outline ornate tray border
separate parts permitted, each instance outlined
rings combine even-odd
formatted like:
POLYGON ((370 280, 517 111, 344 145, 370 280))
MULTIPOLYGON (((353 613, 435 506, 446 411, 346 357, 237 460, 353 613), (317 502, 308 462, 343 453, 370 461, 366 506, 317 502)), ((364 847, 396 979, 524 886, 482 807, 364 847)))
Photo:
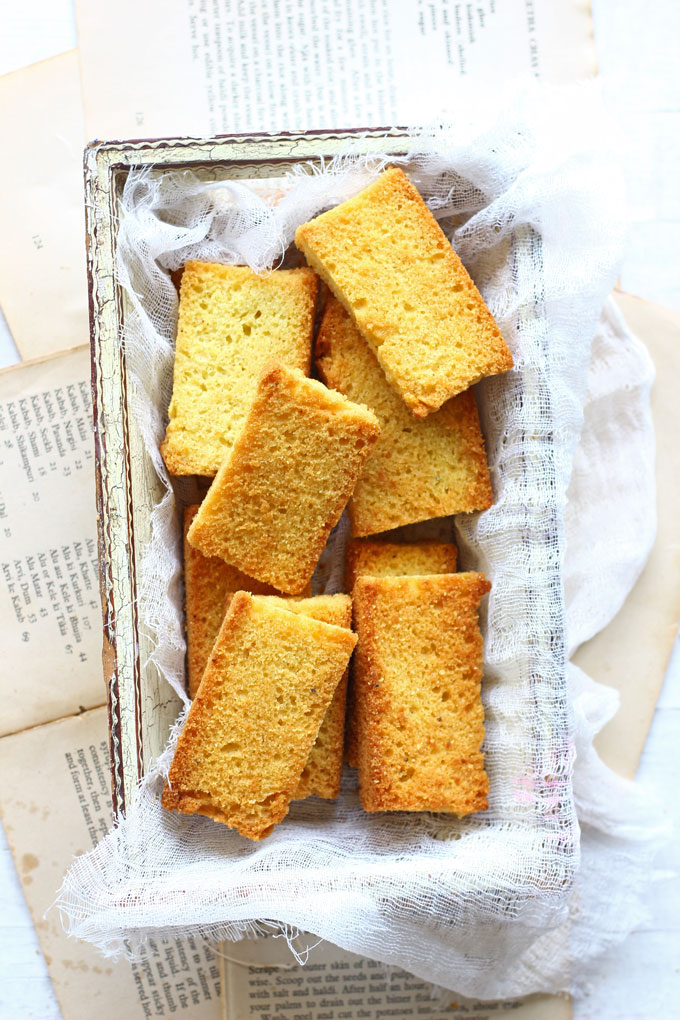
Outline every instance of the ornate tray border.
MULTIPOLYGON (((148 513, 164 492, 150 464, 131 413, 125 352, 119 340, 125 318, 125 298, 115 279, 115 258, 122 186, 131 166, 146 166, 157 172, 187 168, 208 179, 266 178, 279 176, 296 163, 330 158, 350 148, 394 157, 407 154, 410 136, 403 128, 378 128, 369 130, 226 136, 206 139, 163 139, 90 144, 85 153, 86 218, 100 577, 104 632, 103 663, 108 692, 113 808, 122 814, 151 757, 162 751, 180 703, 148 662, 149 639, 139 631, 137 615, 137 557, 149 536, 148 513)), ((530 860, 518 860, 518 891, 496 890, 508 915, 521 908, 520 888, 528 898, 559 870, 565 894, 571 885, 573 866, 564 864, 573 837, 565 824, 560 801, 550 797, 537 836, 549 838, 555 853, 546 859, 546 873, 537 874, 530 860)), ((544 765, 557 737, 569 729, 563 627, 553 623, 546 630, 544 648, 561 663, 562 684, 549 713, 532 732, 537 763, 544 765)), ((552 417, 550 387, 544 382, 525 391, 524 398, 552 417)), ((527 651, 531 696, 538 699, 541 683, 540 654, 527 651)), ((535 303, 523 313, 545 322, 540 272, 532 283, 535 303)), ((524 535, 529 552, 537 541, 552 541, 559 522, 552 520, 542 535, 524 535)), ((523 240, 533 245, 540 263, 542 246, 540 236, 529 228, 523 240)), ((553 449, 543 449, 543 456, 554 456, 553 449)))

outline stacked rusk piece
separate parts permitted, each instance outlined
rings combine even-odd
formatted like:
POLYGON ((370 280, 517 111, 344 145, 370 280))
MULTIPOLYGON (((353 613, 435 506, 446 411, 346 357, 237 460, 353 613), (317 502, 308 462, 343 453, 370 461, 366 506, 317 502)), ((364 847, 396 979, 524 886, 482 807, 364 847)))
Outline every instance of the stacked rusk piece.
POLYGON ((472 383, 512 367, 511 355, 479 293, 414 186, 399 169, 390 168, 359 195, 298 228, 296 242, 311 266, 257 276, 247 268, 187 262, 181 284, 173 394, 162 452, 170 473, 213 478, 202 504, 185 508, 184 543, 190 710, 163 793, 164 807, 211 816, 253 839, 264 838, 287 813, 291 800, 313 794, 332 799, 339 793, 343 751, 359 771, 360 798, 366 811, 431 810, 464 815, 487 807, 488 783, 483 762, 482 645, 477 609, 489 586, 481 574, 456 572, 456 547, 446 542, 405 542, 396 529, 418 522, 488 509, 493 497, 472 383), (331 530, 347 505, 351 530, 344 594, 311 597, 310 582, 331 530), (313 337, 320 276, 329 290, 315 341, 313 337), (358 639, 346 712, 348 662, 358 639), (321 382, 310 378, 313 351, 321 382))

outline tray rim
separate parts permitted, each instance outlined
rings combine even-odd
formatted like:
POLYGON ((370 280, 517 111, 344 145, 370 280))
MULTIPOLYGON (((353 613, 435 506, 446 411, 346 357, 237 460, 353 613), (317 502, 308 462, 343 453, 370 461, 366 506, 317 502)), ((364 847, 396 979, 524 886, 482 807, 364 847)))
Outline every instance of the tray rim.
MULTIPOLYGON (((134 547, 135 539, 131 513, 129 444, 125 441, 129 431, 124 351, 117 342, 122 324, 121 302, 115 278, 116 190, 121 178, 131 167, 147 166, 156 171, 237 166, 255 171, 278 161, 287 164, 328 157, 352 150, 382 156, 405 157, 414 139, 410 130, 400 127, 270 133, 248 133, 199 138, 182 137, 90 143, 84 154, 87 256, 98 523, 98 546, 104 635, 103 664, 107 688, 114 816, 125 814, 126 803, 144 774, 142 747, 142 708, 139 682, 140 654, 136 615, 134 547), (131 643, 119 641, 119 630, 126 627, 133 638, 131 643)), ((564 668, 563 635, 552 632, 548 641, 559 643, 564 668)), ((568 708, 565 697, 561 712, 565 731, 568 727, 568 708)), ((571 884, 573 869, 563 872, 565 893, 571 884)), ((554 880, 554 861, 546 867, 554 880)), ((533 874, 538 887, 542 876, 533 874)))

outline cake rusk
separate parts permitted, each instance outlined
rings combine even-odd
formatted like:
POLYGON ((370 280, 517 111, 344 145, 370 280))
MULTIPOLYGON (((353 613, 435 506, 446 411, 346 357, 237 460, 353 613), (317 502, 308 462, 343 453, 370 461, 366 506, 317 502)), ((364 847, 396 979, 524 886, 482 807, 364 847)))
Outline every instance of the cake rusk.
POLYGON ((481 598, 491 586, 478 572, 440 575, 400 577, 358 577, 353 591, 354 621, 358 637, 354 666, 354 688, 359 784, 362 807, 367 811, 424 811, 447 812, 462 816, 487 808, 488 781, 481 748, 484 737, 484 714, 480 694, 482 674, 482 637, 477 616, 481 598))
MULTIPOLYGON (((457 547, 452 543, 437 541, 399 542, 366 538, 361 538, 348 541, 346 553, 345 576, 345 590, 351 594, 359 576, 375 577, 444 574, 453 573, 457 565, 457 547)), ((348 706, 345 730, 345 759, 350 766, 357 767, 357 744, 355 718, 354 682, 350 675, 347 699, 348 706)))
POLYGON ((297 228, 295 240, 308 262, 350 313, 373 350, 390 385, 398 392, 416 417, 424 417, 439 409, 446 401, 483 378, 512 368, 512 355, 474 283, 414 185, 399 168, 391 167, 355 196, 297 228))
POLYGON ((232 599, 177 745, 162 797, 162 807, 188 814, 204 814, 254 840, 261 840, 285 817, 334 692, 344 673, 356 640, 351 631, 275 606, 244 592, 237 592, 232 599))
POLYGON ((376 577, 441 574, 454 573, 457 565, 457 547, 452 543, 436 541, 400 542, 379 539, 361 538, 348 541, 346 555, 345 588, 347 592, 351 593, 358 577, 367 575, 376 577))
POLYGON ((261 277, 247 267, 188 261, 181 278, 172 396, 169 408, 169 420, 161 451, 168 470, 175 475, 214 476, 242 427, 262 368, 273 356, 307 373, 309 369, 319 280, 311 269, 276 270, 261 277))
MULTIPOLYGON (((348 669, 336 689, 325 715, 292 799, 303 799, 311 795, 333 800, 339 795, 342 773, 348 669)), ((337 594, 333 595, 321 595, 303 599, 268 597, 263 598, 266 603, 309 616, 326 623, 350 629, 352 625, 352 601, 348 595, 337 594)))
POLYGON ((279 594, 273 587, 248 577, 240 571, 216 557, 206 557, 187 541, 188 530, 198 509, 198 505, 190 505, 184 509, 183 520, 184 577, 185 591, 187 655, 187 685, 190 698, 195 696, 206 665, 222 623, 227 607, 225 603, 227 596, 241 590, 261 595, 279 594))
POLYGON ((247 574, 288 594, 300 594, 311 577, 330 532, 339 519, 380 431, 374 413, 279 362, 271 362, 262 372, 244 427, 214 480, 189 529, 188 541, 207 556, 218 556, 247 574))
POLYGON ((422 419, 415 418, 404 402, 388 383, 376 357, 349 314, 335 297, 331 296, 326 306, 315 348, 316 366, 326 385, 371 408, 380 423, 380 435, 359 479, 348 506, 352 536, 363 536, 385 532, 401 526, 458 513, 486 510, 493 504, 493 494, 474 393, 471 389, 450 399, 437 411, 422 419))

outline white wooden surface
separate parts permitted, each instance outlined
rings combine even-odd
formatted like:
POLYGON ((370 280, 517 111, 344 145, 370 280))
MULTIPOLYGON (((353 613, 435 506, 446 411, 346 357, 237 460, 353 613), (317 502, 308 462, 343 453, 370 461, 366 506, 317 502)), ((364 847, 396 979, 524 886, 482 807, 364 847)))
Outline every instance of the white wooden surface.
MULTIPOLYGON (((599 67, 610 108, 620 123, 629 193, 631 228, 621 279, 622 289, 680 310, 680 189, 680 78, 677 47, 680 36, 680 3, 676 0, 592 0, 599 67)), ((680 1017, 680 888, 677 881, 680 859, 677 837, 658 855, 659 876, 648 896, 649 922, 600 964, 588 996, 575 1005, 575 1020, 673 1020, 680 1017)), ((4 834, 0 832, 0 1020, 59 1020, 60 1015, 4 834)), ((73 0, 26 0, 5 17, 0 39, 0 73, 6 73, 78 45, 73 0)), ((638 781, 660 798, 677 831, 680 826, 680 760, 677 750, 680 727, 680 651, 677 644, 638 774, 638 781)), ((18 360, 11 338, 0 313, 0 367, 18 360)))

